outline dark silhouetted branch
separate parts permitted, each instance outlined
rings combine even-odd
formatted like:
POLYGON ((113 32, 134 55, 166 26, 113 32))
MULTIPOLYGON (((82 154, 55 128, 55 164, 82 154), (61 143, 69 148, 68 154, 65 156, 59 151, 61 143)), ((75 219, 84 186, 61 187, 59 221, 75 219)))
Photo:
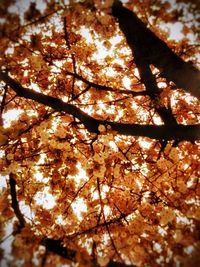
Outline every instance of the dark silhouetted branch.
POLYGON ((129 265, 122 263, 121 263, 114 261, 111 260, 106 266, 107 267, 137 267, 134 265, 129 265))
POLYGON ((79 120, 85 127, 89 132, 95 133, 99 133, 98 128, 100 124, 107 125, 111 126, 112 130, 116 131, 119 134, 135 136, 145 136, 153 139, 162 140, 185 140, 192 141, 200 139, 200 125, 144 125, 113 122, 105 120, 99 120, 92 117, 72 104, 68 104, 57 98, 46 95, 23 87, 19 82, 12 78, 6 73, 0 70, 0 80, 4 81, 8 85, 16 92, 18 96, 33 100, 50 107, 57 111, 62 111, 72 115, 79 120))
POLYGON ((165 77, 168 81, 172 81, 179 87, 189 92, 195 96, 200 98, 200 71, 193 67, 191 64, 184 61, 179 57, 168 47, 166 43, 159 38, 150 30, 146 26, 136 15, 135 13, 128 9, 122 6, 122 4, 119 0, 115 0, 112 9, 112 13, 118 20, 120 29, 121 29, 125 36, 128 44, 132 51, 134 57, 139 58, 146 61, 148 64, 152 64, 160 70, 161 76, 165 77))
POLYGON ((62 244, 62 240, 55 240, 51 238, 46 238, 42 240, 42 245, 46 247, 47 250, 56 254, 62 257, 70 260, 75 261, 76 252, 75 251, 65 247, 62 244))
POLYGON ((108 86, 97 84, 93 82, 89 81, 80 75, 79 75, 75 73, 69 72, 71 71, 66 71, 66 75, 69 75, 74 77, 80 80, 89 86, 90 86, 89 89, 93 87, 94 88, 98 90, 106 91, 110 92, 114 92, 117 93, 130 95, 135 96, 148 95, 148 92, 144 91, 139 92, 135 92, 130 90, 127 90, 119 89, 108 86))
MULTIPOLYGON (((63 246, 62 241, 63 240, 55 240, 51 238, 47 238, 42 241, 42 245, 46 247, 47 250, 56 254, 66 259, 76 262, 76 251, 73 250, 63 246)), ((108 267, 136 267, 133 265, 127 265, 123 263, 115 262, 117 261, 110 260, 110 262, 105 266, 108 267)), ((97 264, 93 264, 92 260, 90 265, 91 267, 95 267, 99 266, 97 264)))
POLYGON ((19 222, 19 227, 20 229, 24 227, 26 223, 26 222, 23 215, 20 210, 19 205, 17 198, 16 187, 16 182, 13 174, 11 173, 9 176, 10 191, 11 199, 11 205, 17 218, 19 222))
MULTIPOLYGON (((66 45, 70 51, 71 47, 69 40, 69 35, 67 29, 67 19, 65 15, 63 23, 64 25, 63 24, 64 28, 64 37, 66 44, 66 45)), ((76 74, 76 62, 74 54, 72 52, 71 56, 73 68, 73 70, 76 74)), ((74 93, 75 77, 75 76, 73 76, 72 87, 72 98, 73 100, 75 96, 74 93)))
POLYGON ((89 228, 79 232, 73 233, 75 234, 71 234, 65 237, 68 239, 73 239, 78 237, 79 236, 84 235, 90 233, 95 233, 95 232, 97 229, 106 227, 114 224, 118 224, 122 223, 123 220, 126 220, 126 216, 127 216, 134 212, 135 211, 131 211, 131 213, 125 214, 119 214, 121 215, 117 217, 109 220, 110 221, 105 221, 101 223, 96 224, 93 226, 89 228))
POLYGON ((104 211, 104 206, 102 201, 101 192, 99 178, 97 178, 97 186, 99 197, 101 208, 103 216, 103 218, 107 232, 109 236, 112 246, 116 254, 120 260, 121 261, 123 262, 123 260, 120 253, 119 252, 117 248, 113 238, 112 237, 109 226, 110 225, 106 224, 106 219, 104 211))

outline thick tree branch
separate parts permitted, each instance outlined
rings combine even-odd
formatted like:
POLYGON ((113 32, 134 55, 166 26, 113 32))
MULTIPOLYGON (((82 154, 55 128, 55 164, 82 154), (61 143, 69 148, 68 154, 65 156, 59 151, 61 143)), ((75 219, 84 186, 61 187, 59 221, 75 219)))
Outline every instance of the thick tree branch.
POLYGON ((147 92, 149 96, 154 102, 155 110, 159 115, 162 119, 165 125, 177 125, 176 119, 174 117, 172 113, 170 107, 168 110, 166 107, 162 106, 159 107, 158 101, 157 100, 160 96, 160 92, 156 82, 155 76, 153 74, 148 63, 143 56, 142 52, 139 47, 135 50, 135 62, 140 74, 142 83, 144 84, 147 92))
POLYGON ((122 263, 116 262, 111 260, 107 265, 106 267, 137 267, 134 265, 129 265, 122 263))
MULTIPOLYGON (((56 254, 66 259, 68 259, 74 262, 76 262, 76 251, 63 246, 63 242, 61 239, 57 240, 55 240, 51 238, 47 238, 42 241, 42 245, 46 247, 47 250, 56 254)), ((127 265, 123 263, 115 262, 117 261, 110 260, 110 262, 105 266, 108 267, 135 267, 132 265, 127 265)), ((91 262, 91 267, 93 266, 94 267, 99 266, 91 262)))
POLYGON ((74 116, 74 117, 78 119, 84 124, 88 131, 98 133, 98 131, 99 121, 93 118, 75 106, 71 104, 66 103, 61 100, 54 97, 48 96, 38 92, 36 92, 27 88, 25 88, 17 81, 13 79, 6 73, 2 71, 0 71, 0 80, 2 80, 8 85, 16 92, 18 96, 23 97, 27 99, 31 99, 45 105, 50 107, 57 111, 63 111, 74 116))
POLYGON ((11 173, 9 176, 10 191, 11 197, 11 205, 17 218, 19 222, 19 227, 20 229, 24 227, 26 223, 26 222, 23 215, 20 210, 19 205, 17 198, 16 187, 16 182, 13 174, 11 173))
POLYGON ((42 245, 46 247, 47 250, 65 258, 70 260, 75 261, 76 252, 75 251, 63 246, 62 244, 62 240, 55 240, 51 238, 46 238, 42 241, 42 245))
POLYGON ((139 53, 142 57, 148 64, 152 64, 156 67, 160 69, 161 75, 167 79, 167 81, 172 81, 179 87, 189 92, 195 96, 200 98, 200 71, 195 68, 189 63, 185 62, 179 57, 169 48, 165 42, 160 39, 150 30, 146 26, 136 15, 135 13, 128 9, 122 6, 122 4, 119 0, 115 0, 112 9, 112 13, 118 20, 120 29, 121 29, 125 36, 128 44, 130 47, 134 56, 139 53))
POLYGON ((192 141, 200 139, 200 125, 173 125, 169 126, 163 125, 143 125, 123 123, 113 122, 105 120, 99 120, 92 117, 83 111, 78 108, 74 105, 66 103, 61 100, 54 97, 48 96, 43 94, 23 87, 19 82, 12 78, 6 73, 0 70, 0 80, 4 81, 8 85, 16 92, 18 96, 34 100, 40 103, 50 107, 57 111, 62 111, 72 115, 83 123, 86 129, 90 132, 99 133, 98 126, 101 124, 106 125, 110 125, 113 130, 119 134, 135 136, 144 136, 155 139, 160 140, 185 140, 192 141))
POLYGON ((153 139, 162 140, 186 140, 190 141, 199 139, 200 137, 200 125, 181 125, 173 126, 175 125, 170 126, 162 125, 146 125, 130 124, 111 122, 106 123, 111 126, 113 130, 117 131, 117 133, 126 135, 139 136, 145 136, 153 139))

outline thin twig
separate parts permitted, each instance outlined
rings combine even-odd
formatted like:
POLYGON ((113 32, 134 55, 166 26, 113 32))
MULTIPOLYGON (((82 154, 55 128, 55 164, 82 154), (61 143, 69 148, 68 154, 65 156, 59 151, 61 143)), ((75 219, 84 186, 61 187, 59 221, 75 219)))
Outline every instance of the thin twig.
POLYGON ((115 88, 108 86, 102 85, 89 81, 85 78, 80 75, 79 74, 68 71, 66 71, 65 74, 68 75, 72 76, 80 80, 91 87, 93 87, 99 90, 108 91, 118 93, 125 94, 129 94, 133 96, 138 96, 147 95, 149 94, 145 91, 135 92, 130 90, 126 90, 115 88))
MULTIPOLYGON (((114 249, 114 250, 121 261, 123 262, 123 260, 119 252, 118 251, 114 241, 111 235, 111 234, 108 224, 104 225, 106 226, 106 229, 108 233, 110 240, 114 249)), ((106 220, 104 210, 103 204, 101 196, 100 185, 99 179, 97 176, 97 188, 98 190, 100 203, 102 211, 104 221, 106 224, 106 220)))
MULTIPOLYGON (((66 45, 70 51, 71 47, 69 40, 69 37, 67 29, 67 19, 65 15, 64 20, 64 36, 66 44, 66 45)), ((71 55, 73 68, 73 72, 76 73, 76 63, 75 58, 73 52, 71 55)), ((75 80, 76 79, 74 75, 73 77, 72 84, 72 98, 73 100, 75 96, 74 92, 75 80)))

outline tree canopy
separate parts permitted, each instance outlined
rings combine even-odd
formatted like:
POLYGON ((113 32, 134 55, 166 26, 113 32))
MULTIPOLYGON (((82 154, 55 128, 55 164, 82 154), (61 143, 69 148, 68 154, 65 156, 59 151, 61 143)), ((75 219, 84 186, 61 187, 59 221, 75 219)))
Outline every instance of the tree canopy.
POLYGON ((200 194, 199 173, 200 105, 199 36, 199 1, 169 0, 128 1, 108 0, 63 1, 45 0, 28 1, 3 0, 0 4, 0 32, 1 36, 0 59, 0 101, 1 105, 0 128, 0 223, 1 235, 0 260, 4 266, 43 267, 64 266, 106 267, 129 266, 147 267, 156 266, 196 266, 200 260, 200 194), (180 27, 180 32, 175 31, 175 39, 172 32, 175 27, 180 27))

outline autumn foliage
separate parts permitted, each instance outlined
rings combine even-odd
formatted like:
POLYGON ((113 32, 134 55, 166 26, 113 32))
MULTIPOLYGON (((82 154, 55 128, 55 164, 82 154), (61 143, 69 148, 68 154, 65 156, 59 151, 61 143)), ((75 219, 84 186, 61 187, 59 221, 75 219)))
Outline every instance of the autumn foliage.
POLYGON ((151 0, 145 1, 106 1, 96 0, 74 1, 24 1, 4 0, 0 2, 1 29, 0 54, 0 99, 1 103, 0 130, 0 237, 1 241, 0 260, 4 266, 42 267, 67 266, 103 267, 122 266, 155 267, 160 266, 197 266, 200 261, 200 188, 199 180, 200 99, 200 77, 198 57, 199 17, 198 1, 177 1, 173 6, 170 1, 151 0), (176 39, 172 38, 171 33, 177 22, 182 28, 176 39))

